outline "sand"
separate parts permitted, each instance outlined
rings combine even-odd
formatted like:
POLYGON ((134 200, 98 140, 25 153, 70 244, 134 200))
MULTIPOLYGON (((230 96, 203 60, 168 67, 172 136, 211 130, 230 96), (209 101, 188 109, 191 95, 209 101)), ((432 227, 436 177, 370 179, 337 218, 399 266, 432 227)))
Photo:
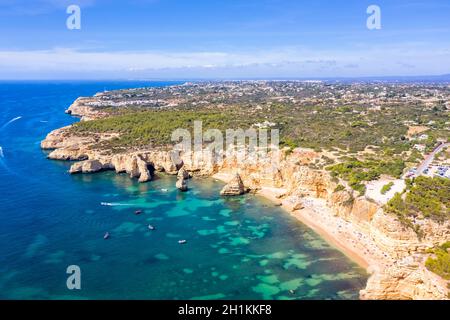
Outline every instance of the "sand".
MULTIPOLYGON (((295 204, 299 202, 299 199, 295 197, 288 197, 281 199, 279 197, 287 192, 285 189, 277 188, 264 187, 256 193, 278 204, 293 216, 313 230, 328 243, 343 253, 353 261, 371 273, 376 270, 380 270, 393 262, 373 243, 372 239, 359 229, 354 224, 334 215, 332 211, 326 204, 326 200, 310 197, 300 198, 303 208, 299 210, 293 210, 295 204)), ((224 173, 220 173, 213 176, 213 178, 226 182, 231 179, 231 175, 224 173)))
POLYGON ((405 181, 401 179, 393 179, 381 177, 379 180, 371 181, 366 185, 366 197, 371 199, 378 203, 379 205, 383 205, 387 203, 391 199, 395 196, 396 192, 401 194, 406 187, 405 181), (391 182, 393 183, 392 188, 384 194, 381 193, 382 188, 386 185, 391 182))

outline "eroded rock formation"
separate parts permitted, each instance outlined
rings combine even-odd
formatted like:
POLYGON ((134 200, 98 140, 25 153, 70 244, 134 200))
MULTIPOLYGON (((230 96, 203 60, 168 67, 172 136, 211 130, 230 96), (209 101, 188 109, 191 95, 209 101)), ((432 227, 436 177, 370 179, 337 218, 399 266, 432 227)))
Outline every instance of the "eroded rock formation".
POLYGON ((437 276, 426 269, 423 265, 423 258, 419 255, 412 255, 398 261, 370 277, 366 288, 360 292, 361 299, 392 300, 443 300, 448 299, 445 283, 437 276))
POLYGON ((96 160, 87 160, 85 161, 81 161, 76 163, 72 165, 69 171, 71 174, 82 173, 93 173, 98 172, 104 169, 104 167, 100 161, 96 160))
POLYGON ((188 190, 187 181, 187 180, 189 177, 189 173, 183 168, 181 168, 178 173, 177 175, 177 179, 176 186, 179 190, 184 192, 188 190))
MULTIPOLYGON (((109 154, 92 146, 102 140, 111 139, 115 135, 97 134, 86 136, 78 136, 70 133, 67 127, 52 131, 41 144, 42 149, 54 149, 48 156, 51 159, 80 161, 71 166, 70 173, 94 172, 104 170, 113 170, 126 173, 142 182, 151 180, 150 166, 156 170, 178 175, 176 186, 183 191, 187 190, 187 180, 191 174, 200 175, 210 175, 218 173, 235 176, 224 188, 221 193, 225 195, 236 195, 245 193, 245 187, 254 190, 265 188, 275 188, 282 190, 277 198, 281 201, 292 201, 291 207, 294 212, 303 214, 306 199, 311 198, 320 200, 327 208, 321 212, 323 219, 334 219, 343 226, 350 225, 357 238, 346 238, 343 230, 332 230, 350 247, 362 246, 358 241, 365 241, 366 248, 375 259, 368 261, 369 270, 372 274, 365 289, 361 293, 362 299, 447 299, 445 283, 425 268, 423 262, 427 249, 450 240, 450 223, 440 224, 427 220, 416 221, 424 235, 420 239, 413 230, 404 226, 393 216, 385 213, 379 205, 363 197, 357 196, 349 188, 335 192, 336 184, 325 170, 312 169, 309 165, 319 158, 320 154, 311 150, 299 149, 289 155, 282 150, 272 152, 267 158, 239 161, 235 155, 227 155, 223 160, 212 157, 193 162, 192 154, 156 149, 125 152, 120 154, 109 154)), ((71 114, 81 116, 85 120, 104 116, 101 112, 87 108, 77 100, 69 109, 71 114)))
POLYGON ((224 196, 235 196, 244 194, 246 190, 239 174, 235 174, 231 181, 226 185, 224 187, 221 191, 220 194, 224 196))

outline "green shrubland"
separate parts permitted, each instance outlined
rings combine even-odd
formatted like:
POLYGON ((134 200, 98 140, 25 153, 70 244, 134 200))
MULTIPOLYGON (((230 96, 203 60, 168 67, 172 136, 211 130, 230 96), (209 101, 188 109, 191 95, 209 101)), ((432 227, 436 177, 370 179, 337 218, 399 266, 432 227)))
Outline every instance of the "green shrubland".
POLYGON ((450 280, 450 255, 449 251, 450 247, 450 241, 438 247, 429 251, 433 256, 428 258, 425 263, 427 269, 435 273, 444 279, 450 280))
POLYGON ((388 192, 389 192, 394 184, 393 182, 389 182, 389 183, 385 185, 382 187, 380 192, 382 192, 380 193, 384 195, 388 192))
POLYGON ((386 204, 386 210, 397 215, 401 221, 410 221, 409 218, 416 217, 433 219, 439 222, 442 222, 450 218, 450 181, 449 179, 437 177, 433 178, 421 176, 412 181, 408 181, 406 193, 403 197, 398 193, 386 204))
POLYGON ((366 189, 363 182, 366 182, 378 179, 383 174, 398 178, 402 175, 405 166, 403 161, 399 159, 391 161, 377 160, 371 160, 361 161, 354 158, 326 168, 334 177, 338 177, 348 182, 351 187, 356 191, 360 192, 360 194, 364 194, 366 189))
POLYGON ((103 142, 98 146, 105 149, 118 150, 124 148, 137 147, 149 145, 158 146, 164 146, 172 143, 171 138, 173 132, 177 129, 187 129, 192 135, 194 126, 194 121, 201 121, 203 130, 214 128, 225 132, 226 129, 236 129, 241 128, 245 130, 253 124, 247 118, 239 117, 235 110, 230 110, 227 112, 211 111, 205 112, 199 112, 191 110, 161 110, 135 110, 126 112, 106 118, 90 121, 84 121, 74 124, 71 130, 76 133, 80 134, 99 133, 118 133, 119 137, 103 142))
MULTIPOLYGON (((315 150, 331 150, 338 148, 348 153, 363 151, 367 146, 373 146, 391 155, 397 155, 411 149, 413 143, 405 138, 408 128, 403 122, 408 121, 440 121, 444 112, 434 112, 415 105, 394 105, 385 107, 383 111, 367 112, 367 106, 361 105, 331 107, 325 103, 318 103, 314 105, 308 105, 289 103, 276 103, 262 100, 258 102, 259 108, 255 108, 251 101, 245 103, 241 101, 227 101, 228 105, 193 106, 188 104, 174 108, 104 107, 112 115, 107 119, 88 121, 76 125, 73 129, 82 132, 89 132, 99 130, 103 132, 119 132, 123 137, 112 142, 115 146, 128 147, 148 141, 163 144, 169 142, 171 132, 179 127, 188 129, 194 120, 204 120, 204 127, 211 127, 221 130, 237 128, 248 129, 254 124, 269 121, 276 124, 273 128, 280 129, 280 144, 292 148, 298 147, 311 148, 315 150)), ((430 146, 439 137, 445 136, 449 132, 444 129, 430 130, 430 146)))

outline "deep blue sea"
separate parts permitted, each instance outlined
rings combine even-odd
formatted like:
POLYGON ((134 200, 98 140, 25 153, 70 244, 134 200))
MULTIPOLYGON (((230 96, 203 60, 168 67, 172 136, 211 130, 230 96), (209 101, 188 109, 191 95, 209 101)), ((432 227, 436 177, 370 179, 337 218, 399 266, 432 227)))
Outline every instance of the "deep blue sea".
POLYGON ((365 271, 352 262, 340 252, 330 246, 311 230, 265 199, 252 195, 224 199, 218 195, 223 183, 208 179, 189 180, 190 192, 179 193, 174 186, 175 178, 160 174, 155 181, 141 185, 127 176, 108 172, 90 175, 68 175, 69 163, 47 160, 46 153, 40 150, 39 142, 52 130, 78 121, 63 112, 78 96, 90 96, 99 91, 133 87, 170 85, 170 82, 0 82, 0 299, 296 299, 357 299, 359 290, 363 288, 367 279, 365 271), (81 290, 69 290, 66 285, 68 265, 78 265, 81 270, 81 290), (102 239, 106 231, 112 236, 106 240, 102 239), (152 231, 147 228, 149 223, 158 228, 152 231), (182 238, 188 241, 183 246, 178 243, 182 238), (142 215, 134 215, 135 210, 143 210, 142 215), (103 206, 102 201, 113 206, 103 206))

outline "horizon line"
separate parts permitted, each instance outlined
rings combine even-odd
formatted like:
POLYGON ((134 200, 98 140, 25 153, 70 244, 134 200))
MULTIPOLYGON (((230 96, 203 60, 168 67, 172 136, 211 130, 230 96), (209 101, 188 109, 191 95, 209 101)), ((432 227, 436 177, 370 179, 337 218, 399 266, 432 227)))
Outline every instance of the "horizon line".
POLYGON ((450 81, 450 73, 443 73, 445 74, 425 75, 386 75, 346 76, 324 76, 302 77, 223 77, 194 77, 172 78, 167 77, 143 78, 61 78, 0 78, 0 82, 12 81, 10 82, 31 81, 112 81, 167 81, 171 82, 188 81, 306 81, 310 80, 315 81, 352 80, 401 80, 406 79, 429 80, 434 80, 442 78, 443 81, 450 81))

